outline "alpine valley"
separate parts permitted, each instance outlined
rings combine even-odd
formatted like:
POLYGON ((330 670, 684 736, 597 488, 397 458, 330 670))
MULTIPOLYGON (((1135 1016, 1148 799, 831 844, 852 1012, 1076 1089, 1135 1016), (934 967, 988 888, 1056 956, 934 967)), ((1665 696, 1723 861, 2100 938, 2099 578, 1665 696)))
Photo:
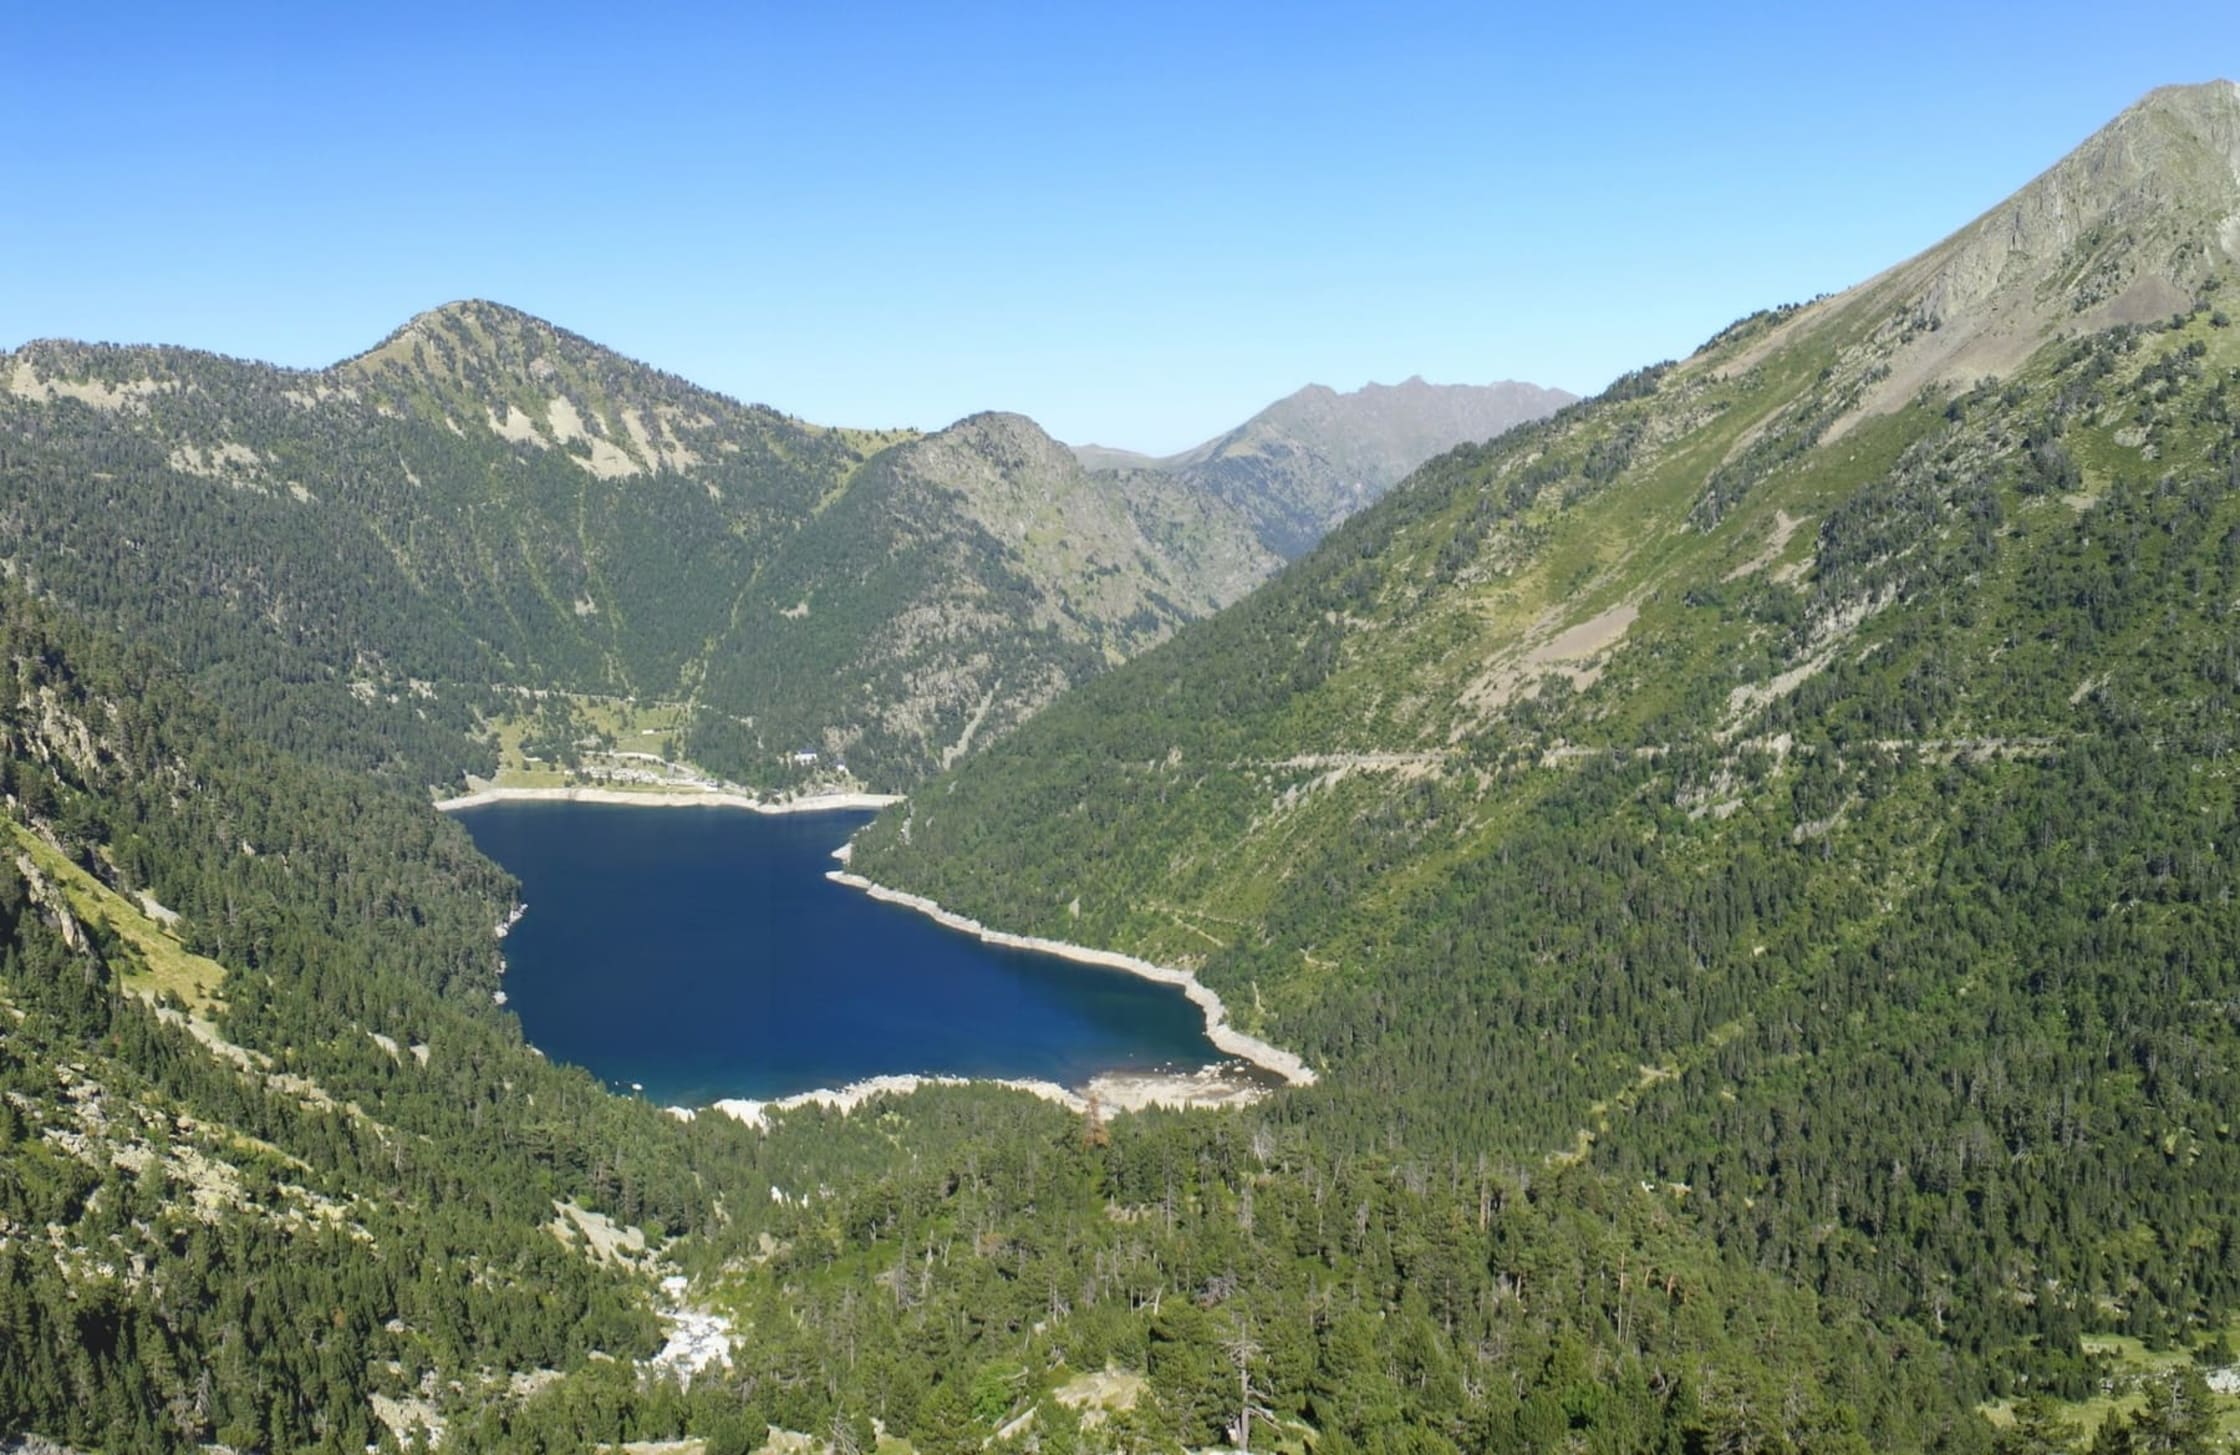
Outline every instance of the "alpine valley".
POLYGON ((2240 1424, 2231 1330, 2240 1316, 2240 425, 2240 86, 2155 91, 2007 201, 1927 252, 1842 293, 1757 314, 1581 403, 1529 389, 1308 391, 1168 461, 1058 445, 1022 416, 984 413, 930 435, 819 427, 710 394, 495 304, 440 308, 334 369, 306 373, 175 350, 36 342, 0 360, 0 744, 0 1431, 90 1450, 860 1452, 2209 1450, 2240 1424), (646 762, 771 796, 848 784, 908 792, 851 845, 851 872, 992 926, 1192 970, 1240 1031, 1301 1056, 1309 1073, 1245 1106, 1106 1115, 979 1083, 677 1117, 538 1055, 497 993, 515 888, 429 793, 613 771, 630 736, 646 762))

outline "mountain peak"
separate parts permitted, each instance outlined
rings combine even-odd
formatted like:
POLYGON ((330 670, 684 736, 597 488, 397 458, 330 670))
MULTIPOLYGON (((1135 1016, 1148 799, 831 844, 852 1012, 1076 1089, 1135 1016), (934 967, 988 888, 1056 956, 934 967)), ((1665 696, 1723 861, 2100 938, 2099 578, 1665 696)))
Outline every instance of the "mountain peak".
POLYGON ((985 468, 1007 476, 1033 476, 1039 479, 1065 475, 1082 469, 1070 449, 1052 438, 1038 423, 1026 415, 1007 411, 983 411, 965 417, 919 440, 913 448, 920 459, 945 461, 944 474, 974 474, 985 468))
POLYGON ((415 314, 404 327, 454 327, 462 325, 476 325, 512 329, 529 328, 554 329, 548 322, 513 306, 482 298, 465 298, 444 303, 415 314))
POLYGON ((937 433, 943 435, 1014 436, 1047 442, 1050 438, 1040 425, 1029 416, 1012 411, 986 410, 963 417, 937 433))
POLYGON ((2220 80, 2159 88, 2134 103, 2021 189, 1929 250, 1830 300, 1829 308, 1865 307, 1881 315, 1872 348, 1889 369, 1863 401, 1868 413, 1896 407, 1927 385, 1955 386, 2010 371, 2051 338, 2162 318, 2187 310, 2240 266, 2240 85, 2220 80))
POLYGON ((2135 111, 2208 107, 2240 108, 2240 81, 2221 78, 2204 82, 2170 84, 2151 90, 2129 109, 2135 111))
POLYGON ((1552 411, 1575 396, 1509 380, 1486 384, 1432 384, 1417 373, 1392 386, 1374 380, 1348 392, 1313 383, 1273 404, 1235 432, 1200 449, 1213 450, 1260 425, 1303 426, 1334 436, 1317 444, 1343 449, 1348 442, 1337 437, 1362 433, 1398 434, 1407 438, 1405 453, 1414 453, 1433 437, 1442 441, 1399 470, 1402 475, 1422 458, 1456 444, 1489 438, 1521 420, 1552 411))
MULTIPOLYGON (((2114 246, 2127 245, 2134 255, 2151 252, 2147 236, 2111 240, 2107 248, 2089 235, 2098 227, 2143 225, 2169 239, 2213 243, 2227 264, 2240 254, 2240 229, 2233 225, 2240 203, 2240 85, 2222 81, 2158 88, 2129 107, 1960 236, 2004 230, 2011 251, 2026 258, 2049 258, 2083 245, 2081 257, 2114 257, 2114 246)), ((2198 262, 2173 258, 2163 272, 2173 282, 2183 274, 2198 282, 2198 262)))
POLYGON ((416 314, 372 348, 337 365, 337 371, 372 374, 397 370, 453 375, 473 362, 501 370, 526 369, 535 373, 538 358, 554 350, 627 362, 611 351, 540 318, 510 306, 481 298, 452 301, 416 314))
POLYGON ((466 298, 418 313, 371 349, 329 370, 339 382, 369 390, 396 407, 447 420, 455 430, 479 424, 519 447, 562 449, 588 471, 605 479, 691 467, 716 457, 718 438, 738 429, 810 429, 760 406, 744 406, 521 310, 487 300, 466 298))

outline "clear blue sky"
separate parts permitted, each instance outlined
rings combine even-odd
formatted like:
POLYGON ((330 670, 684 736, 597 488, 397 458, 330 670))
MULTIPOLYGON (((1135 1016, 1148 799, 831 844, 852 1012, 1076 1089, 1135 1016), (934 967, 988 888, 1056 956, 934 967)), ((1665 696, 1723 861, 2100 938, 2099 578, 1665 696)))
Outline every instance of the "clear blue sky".
POLYGON ((822 422, 933 427, 980 408, 1020 409, 1063 438, 1169 451, 1215 432, 1305 382, 1526 379, 1590 392, 1627 367, 1685 351, 1744 311, 1845 286, 1933 242, 2025 181, 2152 85, 2240 72, 2240 4, 2163 0, 2133 23, 2105 3, 1656 6, 935 5, 230 5, 14 4, 0 18, 0 86, 10 126, 0 157, 0 348, 41 336, 177 342, 308 367, 366 348, 414 312, 465 295, 512 303, 699 382, 822 422))

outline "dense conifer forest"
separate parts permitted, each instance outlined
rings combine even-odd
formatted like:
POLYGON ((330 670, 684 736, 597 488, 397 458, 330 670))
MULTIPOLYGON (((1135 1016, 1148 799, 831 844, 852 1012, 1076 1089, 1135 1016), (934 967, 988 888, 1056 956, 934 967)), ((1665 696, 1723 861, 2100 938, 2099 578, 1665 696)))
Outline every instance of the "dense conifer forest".
POLYGON ((101 1448, 357 1449, 386 1437, 367 1398, 425 1399, 450 1416, 446 1448, 575 1449, 591 1437, 884 1426, 926 1450, 958 1448, 1029 1410, 1086 1449, 1219 1439, 1239 1368, 1269 1429, 1529 1445, 1535 1430, 1580 1425, 1623 1445, 1765 1426, 1922 1441, 1966 1423, 1919 1346, 1920 1380, 1888 1382, 1889 1338, 1814 1299, 1712 1251, 1667 1210, 1583 1173, 1547 1177, 1452 1158, 1328 1149, 1279 1118, 1152 1114, 1102 1126, 999 1090, 935 1090, 846 1117, 796 1112, 767 1135, 714 1116, 682 1123, 535 1056, 490 998, 508 883, 410 795, 273 751, 238 733, 155 661, 69 627, 14 592, 5 597, 9 826, 19 850, 0 890, 6 936, 0 1333, 11 1351, 0 1422, 101 1448), (731 1371, 678 1390, 630 1372, 659 1345, 639 1259, 587 1257, 568 1209, 644 1231, 747 1331, 731 1371), (1130 1408, 1083 1433, 1051 1391, 1111 1367, 1150 1379, 1130 1408))
MULTIPOLYGON (((1667 592, 1670 626, 1631 651, 1686 662, 1734 642, 1763 681, 1818 657, 1819 669, 1744 725, 1728 711, 1750 676, 1704 670, 1716 692, 1648 709, 1619 669, 1581 693, 1550 692, 1434 778, 1365 773, 1334 785, 1263 766, 1323 682, 1250 677, 1270 639, 1311 640, 1309 621, 1380 614, 1385 579, 1348 568, 1348 540, 1203 631, 1054 710, 1046 723, 864 838, 858 864, 997 922, 1061 930, 1073 899, 1102 935, 1169 946, 1146 902, 1191 905, 1198 922, 1250 925, 1203 970, 1232 999, 1262 1005, 1269 1034, 1381 1090, 1367 1099, 1338 1084, 1285 1102, 1320 1144, 1577 1154, 1626 1182, 1661 1186, 1724 1246, 1884 1314, 1922 1321, 1982 1361, 1980 1393, 2025 1381, 2083 1391, 2077 1335, 2102 1328, 2163 1341, 2221 1327, 2234 1314, 2235 1170, 2227 1120, 2232 967, 2240 964, 2240 827, 2230 775, 2240 504, 2226 407, 2234 372, 2203 367, 2206 310, 2148 334, 2112 333, 2058 355, 2037 390, 1993 389, 1892 421, 1914 435, 1887 476, 1829 509, 1816 541, 1816 596, 1731 582, 1667 592), (2111 476, 2084 510, 2052 493, 2036 462, 2069 431, 2040 404, 2086 379, 2070 406, 2198 440, 2195 469, 2111 476), (1281 888, 1253 902, 1268 869, 1204 874, 1198 845, 1273 831, 1284 799, 1281 888), (1825 623, 1857 589, 1896 596, 1840 655, 1825 652, 1825 623)), ((1407 489, 1420 521, 1441 518, 1542 440, 1459 461, 1407 489)), ((1438 580, 1430 548, 1388 536, 1365 559, 1411 554, 1438 580)), ((1363 654, 1354 690, 1368 691, 1390 659, 1363 654)))

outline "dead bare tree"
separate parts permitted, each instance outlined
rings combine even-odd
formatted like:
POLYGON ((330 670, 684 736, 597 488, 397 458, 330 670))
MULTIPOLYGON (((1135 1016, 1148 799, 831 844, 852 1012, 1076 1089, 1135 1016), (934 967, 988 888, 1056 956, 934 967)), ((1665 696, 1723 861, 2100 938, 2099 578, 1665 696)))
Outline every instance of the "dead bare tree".
POLYGON ((1272 1422, 1275 1417, 1273 1411, 1255 1401, 1267 1398, 1267 1391, 1254 1386, 1251 1371, 1264 1352, 1241 1316, 1233 1314, 1226 1332, 1219 1337, 1219 1346, 1235 1371, 1238 1379, 1238 1415, 1226 1428, 1239 1452, 1249 1452, 1252 1422, 1255 1413, 1272 1422))

